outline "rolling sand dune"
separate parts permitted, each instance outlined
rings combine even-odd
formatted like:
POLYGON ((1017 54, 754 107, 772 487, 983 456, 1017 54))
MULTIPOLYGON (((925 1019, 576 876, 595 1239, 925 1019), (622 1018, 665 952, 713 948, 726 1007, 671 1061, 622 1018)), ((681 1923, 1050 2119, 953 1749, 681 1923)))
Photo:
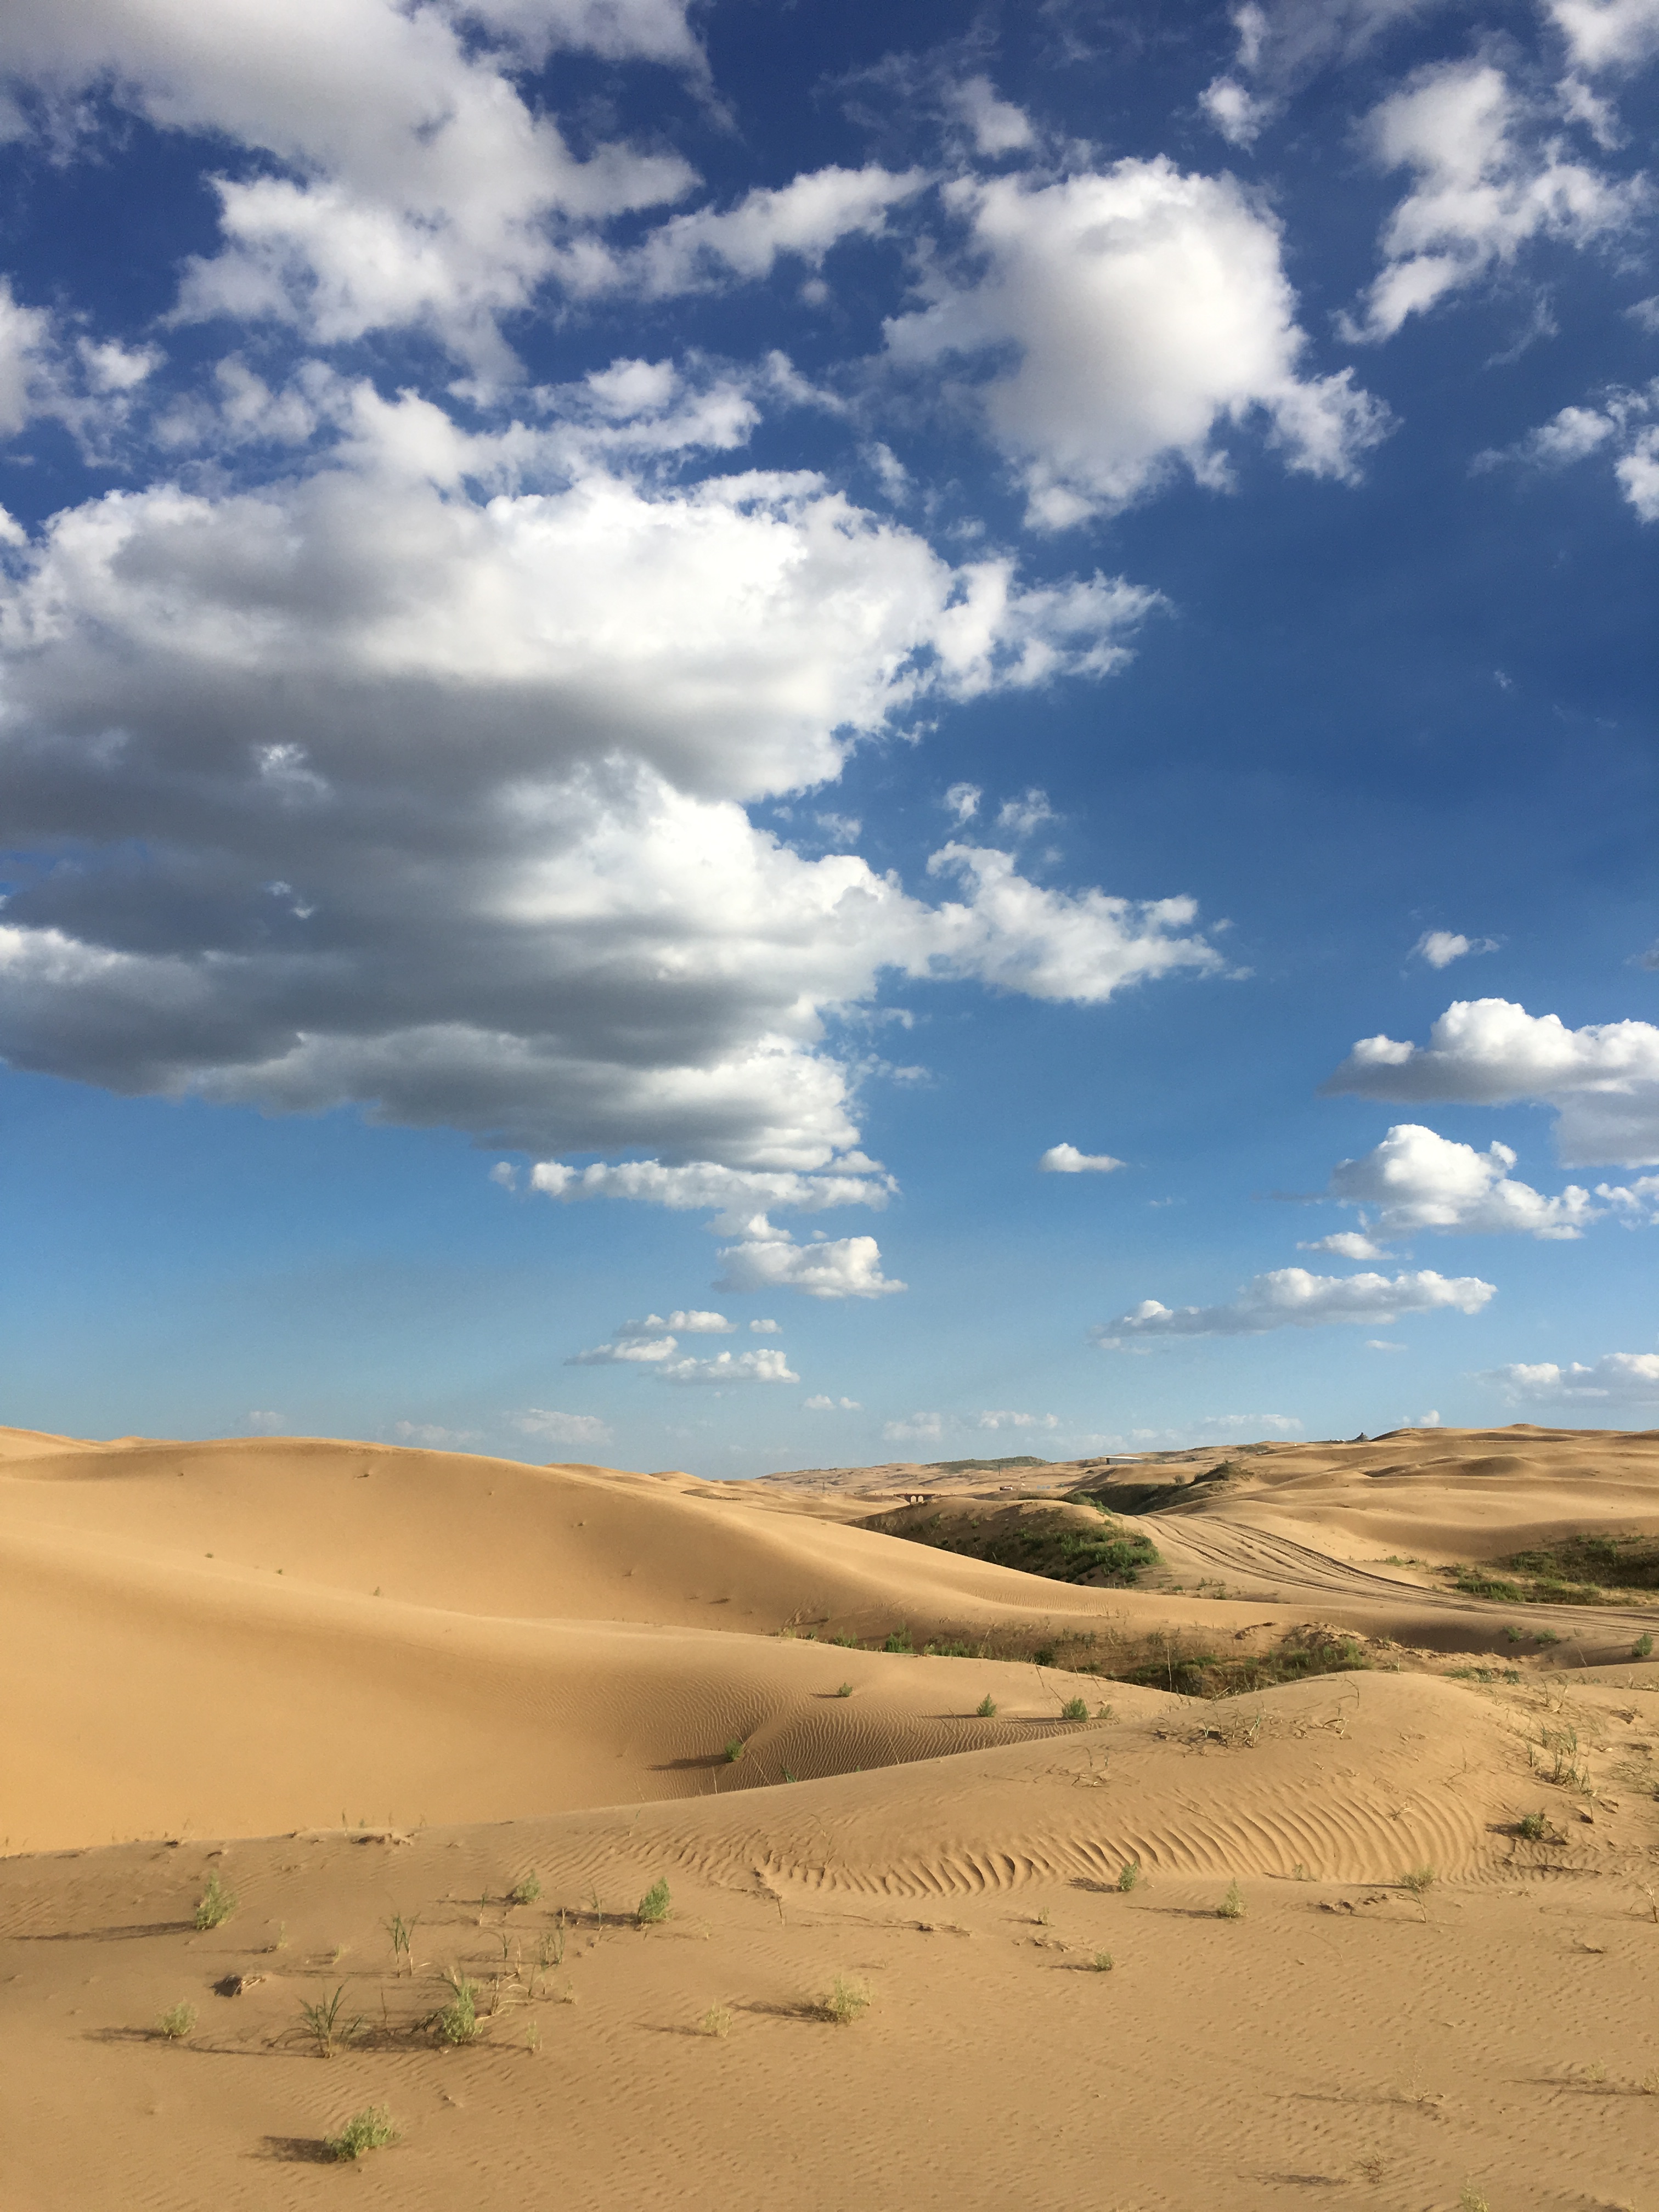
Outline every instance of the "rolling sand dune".
POLYGON ((1056 1584, 856 1527, 805 1493, 311 1441, 97 1445, 0 1431, 0 1553, 9 1634, 0 1861, 0 2091, 5 2212, 301 2207, 343 2185, 360 2204, 805 2207, 850 2199, 978 2212, 1018 2202, 1121 2212, 1316 2204, 1452 2209, 1467 2185, 1498 2208, 1658 2206, 1659 1662, 1631 1658, 1632 1632, 1659 1608, 1598 1611, 1570 1669, 1500 1654, 1517 1614, 1367 1564, 1370 1545, 1455 1559, 1503 1556, 1533 1532, 1659 1526, 1659 1442, 1516 1432, 1276 1449, 1144 1521, 1179 1583, 1196 1567, 1298 1585, 1287 1607, 1056 1584), (860 1650, 776 1632, 1061 1626, 1260 1636, 1346 1606, 1393 1638, 1430 1618, 1462 1664, 1375 1648, 1382 1665, 1211 1704, 1024 1663, 860 1650), (402 2140, 336 2175, 322 2136, 371 2102, 392 2108, 402 2140), (299 2033, 301 2007, 337 1990, 359 2031, 325 2063, 299 2033), (432 2027, 449 1970, 477 1984, 478 2039, 449 2048, 432 2027), (868 2014, 836 2026, 817 2008, 837 1973, 869 1984, 868 2014), (210 1874, 237 1896, 223 1925, 191 1922, 210 1874), (665 1924, 635 1925, 631 1907, 659 1877, 672 1893, 665 1924), (387 1939, 392 1911, 416 1917, 411 1969, 387 1939), (177 2044, 156 2023, 180 2002, 196 2016, 177 2044))

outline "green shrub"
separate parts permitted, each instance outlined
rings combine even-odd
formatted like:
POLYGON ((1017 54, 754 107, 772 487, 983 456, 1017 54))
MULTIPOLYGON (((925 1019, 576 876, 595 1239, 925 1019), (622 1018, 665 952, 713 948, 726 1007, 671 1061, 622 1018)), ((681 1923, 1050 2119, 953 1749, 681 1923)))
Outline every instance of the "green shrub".
POLYGON ((193 2033, 198 2016, 196 2007, 186 2001, 182 2001, 160 2014, 158 2023, 159 2032, 168 2041, 185 2041, 193 2033))
POLYGON ((1139 1859, 1133 1859, 1124 1863, 1121 1869, 1116 1885, 1120 1892, 1130 1893, 1137 1887, 1142 1877, 1142 1870, 1139 1859))
POLYGON ((1218 1916, 1231 1920, 1237 1920, 1244 1917, 1246 1910, 1245 1901, 1238 1882, 1235 1879, 1231 1881, 1229 1888, 1221 1904, 1218 1908, 1218 1916))
POLYGON ((451 2045, 465 2045, 477 2039, 483 2030, 477 2014, 477 1987, 469 1978, 453 1968, 442 1977, 451 1993, 450 2000, 433 2015, 432 2023, 441 2041, 451 2045))
POLYGON ((746 1746, 741 1738, 733 1738, 727 1741, 724 1748, 724 1758, 726 1762, 734 1764, 741 1761, 745 1754, 746 1746))
POLYGON ((212 1929, 224 1923, 236 1911, 238 1900, 234 1893, 223 1887, 217 1870, 210 1873, 204 1893, 195 1909, 193 1923, 198 1931, 212 1929))
POLYGON ((842 1681, 835 1694, 841 1698, 849 1698, 854 1693, 854 1685, 849 1681, 842 1681))
POLYGON ((704 2036, 723 2039, 729 2036, 733 2017, 729 2007, 718 2003, 710 2006, 697 2023, 697 2032, 704 2036))
POLYGON ((658 1925, 666 1922, 671 1916, 671 1894, 666 1881, 659 1877, 651 1886, 641 1898, 636 1909, 636 1922, 641 1926, 658 1925))
POLYGON ((1075 1697, 1065 1703, 1061 1710, 1061 1717, 1069 1721, 1083 1721, 1088 1719, 1088 1709, 1085 1700, 1080 1697, 1075 1697))
POLYGON ((1535 1812, 1522 1817, 1518 1824, 1518 1832, 1521 1836, 1530 1840, 1541 1840, 1547 1832, 1547 1815, 1541 1812, 1535 1812))
POLYGON ((897 1654, 914 1655, 914 1644, 908 1626, 902 1626, 889 1633, 882 1647, 884 1652, 897 1654))
POLYGON ((353 2116, 337 2136, 325 2138, 325 2148, 335 2160, 354 2161, 367 2152, 387 2147, 399 2138, 386 2106, 370 2106, 353 2116))
POLYGON ((538 1875, 533 1870, 519 1881, 508 1893, 507 1901, 510 1905, 520 1906, 534 1903, 542 1894, 542 1887, 538 1875))
POLYGON ((988 1692, 975 1710, 979 1717, 994 1717, 998 1711, 998 1707, 995 1700, 988 1692))
POLYGON ((873 1999, 869 1988, 861 1979, 843 1973, 836 1975, 830 1991, 821 2002, 819 2008, 823 2017, 841 2025, 852 2024, 868 2008, 873 1999))
POLYGON ((1632 1652, 1632 1658, 1645 1659, 1651 1656, 1654 1646, 1653 1636, 1648 1632, 1644 1632, 1634 1643, 1632 1652))
POLYGON ((355 2018, 349 2022, 343 2020, 344 1986, 340 1984, 331 1996, 321 1996, 313 2002, 300 2002, 301 2025, 296 2033, 313 2040, 318 2057, 330 2060, 341 2045, 350 2041, 362 2027, 362 2018, 355 2018))
POLYGON ((1110 1972, 1114 1965, 1113 1956, 1108 1952, 1100 1951, 1094 1954, 1091 1964, 1091 1970, 1098 1972, 1110 1972))

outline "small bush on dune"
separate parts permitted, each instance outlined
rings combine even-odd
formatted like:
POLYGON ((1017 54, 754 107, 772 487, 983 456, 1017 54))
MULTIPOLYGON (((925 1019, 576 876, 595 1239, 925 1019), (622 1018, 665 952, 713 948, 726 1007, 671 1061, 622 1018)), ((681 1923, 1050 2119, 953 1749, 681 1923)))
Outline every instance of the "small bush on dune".
POLYGON ((235 1895, 222 1887, 218 1873, 216 1869, 209 1875, 204 1893, 195 1909, 193 1923, 199 1932, 217 1928, 228 1920, 236 1910, 238 1900, 235 1895))
POLYGON ((1244 1917, 1246 1907, 1243 1896, 1237 1881, 1234 1878, 1221 1904, 1217 1909, 1218 1916, 1231 1920, 1237 1920, 1244 1917))
POLYGON ((1088 1717, 1088 1709, 1085 1700, 1080 1697, 1075 1697, 1065 1703, 1061 1711, 1061 1717, 1072 1722, 1085 1721, 1088 1717))
POLYGON ((978 1717, 994 1717, 998 1711, 998 1707, 995 1700, 988 1693, 975 1710, 978 1717))
POLYGON ((671 1916, 671 1893, 665 1880, 659 1878, 642 1896, 636 1909, 635 1919, 641 1926, 658 1925, 666 1922, 671 1916))
POLYGON ((1414 1897, 1426 1921, 1426 1896, 1439 1879, 1437 1870, 1431 1865, 1426 1863, 1402 1873, 1400 1878, 1401 1886, 1414 1897))
POLYGON ((868 1985, 860 1979, 843 1973, 836 1975, 830 1991, 820 2002, 819 2010, 824 2018, 839 2025, 848 2025, 856 2021, 871 2005, 872 1999, 868 1985))
POLYGON ((331 2060, 341 2045, 349 2042, 363 2025, 359 2017, 348 2021, 343 2019, 344 1993, 343 1985, 339 1985, 331 1996, 322 1996, 312 2002, 301 2002, 301 2026, 295 2033, 313 2041, 318 2057, 331 2060))
POLYGON ((733 2016, 729 2008, 719 2003, 710 2006, 697 2023, 697 2033, 704 2036, 723 2039, 730 2034, 733 2016))
POLYGON ((453 1968, 442 1977, 451 1993, 450 2001, 433 2014, 432 2023, 441 2040, 452 2046, 466 2045, 477 2039, 483 2030, 477 2014, 477 1986, 465 1975, 453 1968))
POLYGON ((369 2151, 387 2147, 399 2139, 386 2107, 371 2105, 353 2116, 337 2136, 325 2138, 325 2148, 337 2161, 353 2161, 369 2151))
POLYGON ((835 1693, 837 1698, 850 1698, 854 1693, 854 1686, 849 1681, 843 1681, 835 1693))
POLYGON ((739 1763, 745 1754, 746 1747, 741 1739, 734 1738, 727 1741, 724 1748, 724 1757, 726 1763, 739 1763))
POLYGON ((1142 1877, 1142 1870, 1139 1859, 1133 1859, 1124 1863, 1121 1869, 1116 1885, 1120 1892, 1130 1893, 1137 1887, 1142 1877))
POLYGON ((543 1893, 538 1875, 532 1870, 518 1882, 508 1893, 507 1903, 515 1906, 526 1905, 535 1902, 543 1893))
POLYGON ((185 2041, 192 2034, 198 2016, 196 2008, 186 2001, 182 2001, 160 2014, 157 2026, 161 2035, 169 2041, 185 2041))
POLYGON ((1091 1964, 1091 1970, 1098 1972, 1110 1972, 1113 1968, 1114 1963, 1112 1954, 1107 1952, 1101 1951, 1094 1954, 1091 1964))

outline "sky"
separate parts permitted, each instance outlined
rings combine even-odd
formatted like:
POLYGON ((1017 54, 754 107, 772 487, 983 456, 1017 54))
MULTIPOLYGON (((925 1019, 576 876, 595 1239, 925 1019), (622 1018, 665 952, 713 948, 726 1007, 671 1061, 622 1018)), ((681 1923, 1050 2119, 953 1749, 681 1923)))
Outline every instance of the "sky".
POLYGON ((13 0, 0 53, 0 1423, 84 1436, 305 1433, 720 1475, 901 1459, 1080 1455, 1432 1425, 1659 1426, 1659 0, 1267 0, 1239 6, 835 0, 13 0))

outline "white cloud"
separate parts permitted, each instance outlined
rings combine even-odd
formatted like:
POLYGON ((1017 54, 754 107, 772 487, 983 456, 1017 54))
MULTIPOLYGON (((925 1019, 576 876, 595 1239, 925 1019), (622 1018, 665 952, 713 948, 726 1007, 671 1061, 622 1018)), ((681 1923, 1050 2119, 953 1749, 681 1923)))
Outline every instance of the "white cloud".
POLYGON ((550 1443, 590 1445, 610 1443, 612 1434, 605 1423, 598 1417, 532 1407, 507 1416, 510 1425, 521 1433, 550 1443))
POLYGON ((1413 186, 1394 210, 1382 234, 1384 266, 1368 289, 1351 337, 1380 341, 1394 335, 1408 318, 1512 262, 1528 242, 1546 237, 1580 247, 1614 236, 1634 223, 1646 203, 1643 180, 1615 181, 1569 157, 1559 137, 1548 137, 1497 67, 1480 59, 1430 65, 1380 104, 1367 120, 1372 155, 1382 169, 1412 171, 1413 186))
POLYGON ((1172 1310, 1152 1299, 1090 1334, 1103 1349, 1122 1349, 1136 1342, 1160 1338, 1258 1334, 1287 1326, 1304 1327, 1339 1323, 1389 1325, 1400 1316, 1454 1310, 1468 1315, 1479 1311, 1495 1293, 1495 1287, 1474 1277, 1446 1278, 1431 1270, 1389 1277, 1373 1273, 1343 1278, 1316 1275, 1297 1267, 1258 1275, 1244 1286, 1235 1302, 1212 1307, 1172 1310))
POLYGON ((835 1410, 863 1411, 861 1403, 842 1395, 839 1399, 819 1394, 810 1397, 804 1401, 805 1409, 817 1411, 835 1410))
POLYGON ((747 1382, 798 1382, 800 1377, 787 1367, 786 1355, 780 1350, 764 1348, 738 1353, 723 1352, 708 1359, 688 1358, 672 1362, 659 1370, 663 1381, 678 1384, 716 1384, 747 1382))
MULTIPOLYGON (((1497 1141, 1482 1152, 1414 1123, 1392 1127, 1380 1144, 1359 1159, 1340 1162, 1330 1178, 1332 1195, 1347 1204, 1379 1209, 1370 1226, 1379 1238, 1391 1239, 1424 1230, 1464 1233, 1521 1232, 1547 1241, 1576 1239, 1586 1225, 1602 1216, 1586 1189, 1571 1184, 1559 1196, 1547 1197, 1509 1175, 1517 1154, 1497 1141)), ((1327 1239, 1322 1249, 1339 1249, 1336 1240, 1327 1239)), ((1376 1254, 1354 1252, 1347 1256, 1370 1257, 1376 1254)))
POLYGON ((1626 1228, 1659 1225, 1659 1176, 1644 1176, 1628 1186, 1613 1186, 1604 1182, 1595 1186, 1595 1195, 1603 1200, 1626 1228))
POLYGON ((943 805, 950 811, 959 826, 964 824, 977 814, 983 795, 981 788, 967 782, 957 782, 950 787, 944 796, 943 805))
POLYGON ((1162 157, 1036 185, 1018 176, 950 185, 945 198, 968 228, 971 265, 958 270, 936 255, 921 270, 924 307, 887 324, 888 350, 895 364, 932 371, 948 361, 992 367, 980 392, 990 432, 1025 482, 1032 520, 1056 527, 1124 506, 1181 467, 1212 487, 1226 483, 1226 462, 1216 438, 1222 428, 1259 416, 1293 469, 1351 478, 1359 453, 1383 433, 1386 410, 1342 375, 1304 379, 1299 368, 1305 349, 1273 220, 1232 179, 1182 173, 1162 157))
POLYGON ((1457 959, 1473 955, 1486 953, 1498 949, 1498 940, 1489 938, 1471 939, 1461 933, 1439 929, 1423 933, 1413 949, 1413 953, 1436 969, 1442 969, 1457 959))
POLYGON ((1508 448, 1482 451, 1471 465, 1479 471, 1511 463, 1547 471, 1569 466, 1597 454, 1608 459, 1623 495, 1642 524, 1659 520, 1659 378, 1638 390, 1611 386, 1601 393, 1595 406, 1569 405, 1508 448))
POLYGON ((896 173, 872 165, 856 172, 835 167, 799 175, 784 186, 756 188, 730 210, 700 209, 673 216, 648 233, 640 246, 615 254, 590 239, 573 248, 560 264, 567 283, 579 295, 625 288, 655 299, 764 278, 784 255, 817 270, 834 245, 848 236, 880 236, 890 209, 917 194, 930 180, 921 169, 896 173))
POLYGON ((1418 1428, 1431 1429, 1443 1426, 1442 1417, 1438 1411, 1431 1409, 1419 1416, 1409 1425, 1418 1428))
POLYGON ((1659 1160, 1659 1027, 1633 1019, 1570 1030, 1555 1016, 1532 1017, 1518 1004, 1491 999, 1455 1003, 1435 1022, 1427 1048, 1379 1036, 1361 1040, 1322 1089, 1322 1096, 1353 1095, 1400 1103, 1499 1105, 1529 1099, 1555 1109, 1557 1148, 1565 1166, 1646 1165, 1659 1160))
POLYGON ((1030 836, 1036 829, 1058 818, 1049 804, 1047 793, 1032 787, 1020 799, 1006 800, 998 810, 996 827, 1018 841, 1030 836))
POLYGON ((634 1335, 619 1331, 616 1339, 572 1355, 564 1363, 570 1365, 631 1364, 660 1365, 672 1359, 678 1349, 676 1336, 666 1332, 658 1336, 634 1335))
POLYGON ((1041 1156, 1037 1164, 1040 1172, 1073 1174, 1086 1172, 1110 1172, 1121 1168, 1125 1163, 1109 1155, 1085 1153, 1069 1143, 1063 1142, 1050 1147, 1041 1156))
POLYGON ((1353 60, 1389 28, 1439 4, 1439 0, 1268 0, 1266 5, 1246 0, 1231 12, 1239 42, 1232 73, 1213 80, 1200 96, 1200 103, 1212 124, 1231 143, 1247 146, 1279 115, 1291 97, 1325 67, 1353 60))
POLYGON ((457 1449, 478 1441, 482 1432, 472 1430, 457 1430, 434 1424, 398 1420, 392 1425, 391 1433, 399 1444, 407 1446, 441 1450, 457 1449))
POLYGON ((883 1437, 887 1441, 909 1443, 933 1443, 940 1440, 944 1432, 943 1417, 936 1413, 921 1412, 884 1425, 883 1437))
POLYGON ((1575 65, 1594 73, 1635 70, 1659 51, 1659 0, 1547 0, 1547 12, 1564 37, 1575 65))
POLYGON ((714 1209, 714 1227, 721 1234, 738 1234, 757 1212, 780 1210, 810 1212, 855 1203, 881 1210, 898 1188, 894 1179, 857 1154, 844 1155, 828 1173, 738 1170, 704 1160, 669 1167, 656 1160, 599 1164, 580 1170, 556 1161, 537 1163, 530 1173, 530 1188, 563 1202, 603 1197, 641 1200, 678 1211, 714 1209))
POLYGON ((243 1416, 243 1426, 257 1433, 268 1434, 280 1433, 287 1425, 287 1417, 275 1409, 252 1409, 243 1416))
POLYGON ((1608 1353, 1589 1364, 1516 1363, 1488 1371, 1481 1379, 1498 1385, 1513 1401, 1565 1402, 1575 1400, 1638 1404, 1659 1403, 1659 1353, 1608 1353))
POLYGON ((946 93, 946 106, 966 125, 978 155, 993 160, 1033 146, 1036 135, 1027 115, 1018 106, 1000 98, 988 76, 977 74, 957 85, 946 93))
POLYGON ((715 1285, 720 1291, 740 1292, 781 1288, 794 1289, 819 1298, 873 1297, 903 1291, 907 1285, 882 1276, 878 1243, 873 1237, 860 1236, 797 1245, 786 1231, 775 1229, 763 1214, 748 1224, 741 1241, 720 1251, 725 1272, 715 1285))
POLYGON ((1382 1339, 1367 1339, 1366 1348, 1389 1354, 1407 1353, 1410 1348, 1407 1345, 1382 1339))
POLYGON ((776 1320, 769 1318, 756 1318, 750 1320, 748 1326, 752 1334, 771 1334, 781 1333, 781 1325, 776 1320))
POLYGON ((975 1418, 975 1425, 983 1431, 1020 1430, 1053 1431, 1060 1427, 1058 1418, 1051 1413, 1041 1414, 1003 1409, 981 1411, 975 1418))
POLYGON ((6 60, 9 74, 43 90, 60 119, 78 116, 80 96, 94 90, 161 129, 216 138, 275 160, 292 173, 217 179, 224 246, 186 265, 179 310, 185 317, 272 318, 296 324, 327 344, 392 325, 425 322, 451 349, 477 362, 504 363, 495 318, 526 303, 553 264, 552 227, 678 198, 695 179, 679 158, 605 144, 578 161, 550 118, 526 103, 514 76, 557 45, 699 65, 683 9, 653 0, 569 6, 505 0, 408 8, 374 0, 238 0, 191 10, 162 0, 22 0, 7 15, 6 60))
MULTIPOLYGON (((13 893, 0 927, 0 1049, 16 1064, 116 1087, 310 1112, 355 1100, 386 1120, 458 1127, 494 1146, 645 1152, 748 1170, 817 1170, 854 1142, 849 1069, 823 1048, 826 1012, 869 1000, 889 970, 1096 1004, 1134 981, 1218 964, 1185 899, 1140 903, 1029 884, 1007 854, 947 845, 933 862, 963 890, 934 907, 851 854, 807 859, 749 821, 747 801, 833 780, 857 736, 895 728, 927 698, 971 697, 1111 666, 1147 595, 1100 580, 1022 592, 1006 559, 952 570, 920 537, 861 512, 814 477, 737 473, 666 490, 586 457, 567 423, 470 436, 424 400, 383 401, 362 386, 343 403, 343 445, 321 465, 254 492, 120 492, 61 513, 0 585, 7 743, 0 756, 0 806, 14 843, 74 842, 78 863, 13 893), (258 887, 277 880, 294 894, 281 913, 258 887)), ((591 410, 582 437, 627 430, 591 410)))
POLYGON ((1359 1232, 1344 1231, 1333 1233, 1319 1239, 1298 1243, 1297 1249, 1318 1252, 1353 1261, 1380 1259, 1386 1256, 1384 1249, 1367 1236, 1359 1232))

